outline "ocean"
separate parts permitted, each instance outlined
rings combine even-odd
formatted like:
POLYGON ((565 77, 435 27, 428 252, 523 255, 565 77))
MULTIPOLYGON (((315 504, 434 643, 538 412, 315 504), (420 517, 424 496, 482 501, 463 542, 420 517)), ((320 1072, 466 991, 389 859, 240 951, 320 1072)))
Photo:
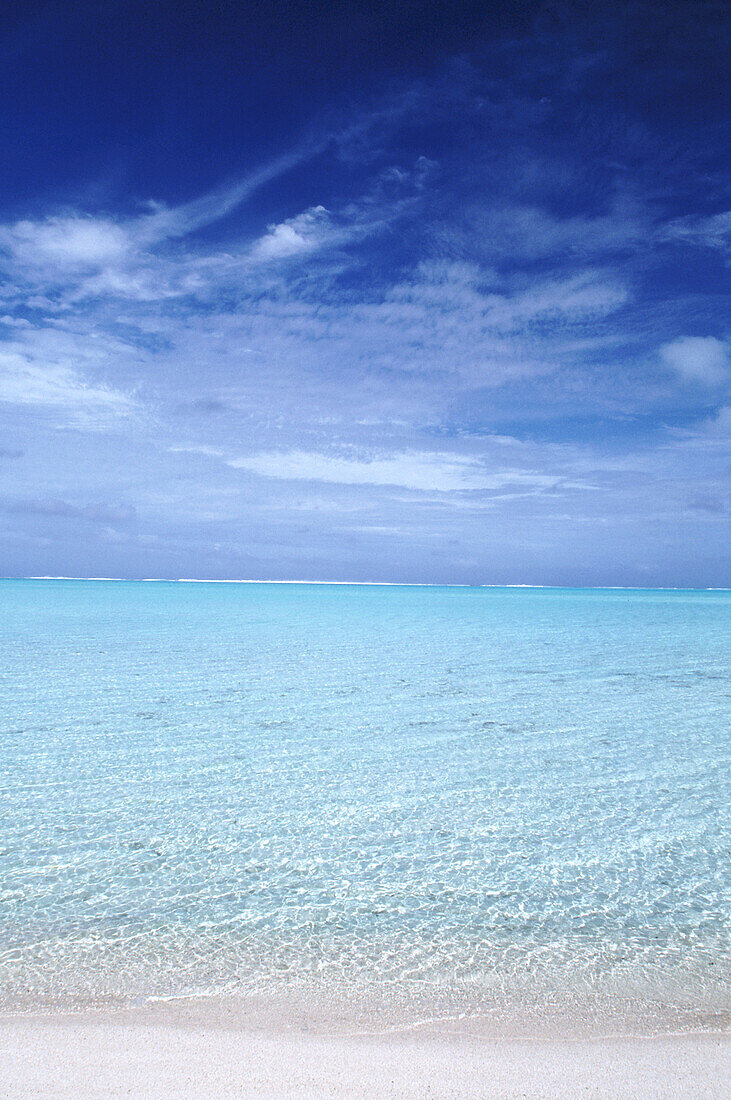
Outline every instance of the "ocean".
POLYGON ((717 1026, 730 1006, 729 876, 731 592, 723 591, 599 590, 282 584, 23 580, 0 582, 0 1005, 9 1010, 191 997, 328 999, 365 1019, 368 1005, 419 1024, 436 1016, 533 1022, 560 1013, 606 1028, 700 1029, 717 1026))

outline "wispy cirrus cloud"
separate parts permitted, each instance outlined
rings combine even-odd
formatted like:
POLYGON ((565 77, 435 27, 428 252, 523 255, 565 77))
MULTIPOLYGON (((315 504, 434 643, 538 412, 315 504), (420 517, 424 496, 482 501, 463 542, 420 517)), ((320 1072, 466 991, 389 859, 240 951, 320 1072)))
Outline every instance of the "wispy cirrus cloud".
POLYGON ((661 239, 714 250, 728 254, 731 250, 731 211, 723 211, 710 216, 702 217, 692 214, 672 220, 662 227, 659 235, 661 239))
MULTIPOLYGON (((270 478, 336 483, 346 485, 394 486, 421 492, 471 492, 509 487, 538 489, 555 488, 565 479, 528 470, 510 469, 489 471, 479 459, 448 452, 406 452, 366 458, 354 458, 299 451, 263 452, 227 460, 233 469, 242 469, 270 478)), ((570 487, 587 488, 592 486, 573 483, 570 487)))
POLYGON ((70 363, 63 360, 52 362, 45 358, 39 360, 21 352, 0 350, 0 401, 12 406, 48 407, 55 408, 65 413, 72 412, 89 423, 90 419, 101 414, 127 415, 133 410, 133 402, 129 396, 109 386, 91 384, 70 363))
POLYGON ((166 207, 158 203, 150 203, 153 211, 135 216, 114 218, 69 211, 35 220, 26 219, 0 227, 0 248, 18 268, 32 277, 35 272, 47 279, 50 268, 56 268, 59 280, 67 273, 125 264, 149 249, 169 241, 186 237, 228 216, 261 188, 319 151, 318 146, 297 150, 265 165, 238 181, 176 207, 166 207))

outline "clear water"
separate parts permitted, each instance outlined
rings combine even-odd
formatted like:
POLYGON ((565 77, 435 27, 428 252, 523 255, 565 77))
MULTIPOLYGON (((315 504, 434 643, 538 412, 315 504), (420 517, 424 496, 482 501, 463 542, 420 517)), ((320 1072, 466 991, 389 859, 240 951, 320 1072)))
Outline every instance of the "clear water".
POLYGON ((421 1011, 496 1013, 510 1006, 627 1006, 639 1016, 650 1007, 669 1024, 703 1026, 729 1007, 728 852, 731 592, 494 589, 43 581, 4 581, 0 583, 0 993, 4 1005, 210 993, 230 996, 338 987, 356 996, 393 994, 421 1011))

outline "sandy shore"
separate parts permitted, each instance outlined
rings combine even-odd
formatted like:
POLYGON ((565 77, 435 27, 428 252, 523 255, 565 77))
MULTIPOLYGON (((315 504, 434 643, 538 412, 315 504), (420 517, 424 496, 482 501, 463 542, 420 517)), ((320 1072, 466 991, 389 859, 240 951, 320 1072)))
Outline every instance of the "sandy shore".
POLYGON ((191 1097, 435 1097, 565 1098, 581 1097, 703 1100, 725 1100, 731 1078, 731 1046, 727 1037, 715 1035, 589 1039, 489 1039, 464 1036, 385 1035, 376 1036, 269 1033, 159 1019, 154 1021, 106 1012, 64 1016, 23 1016, 0 1019, 0 1096, 5 1097, 191 1097))

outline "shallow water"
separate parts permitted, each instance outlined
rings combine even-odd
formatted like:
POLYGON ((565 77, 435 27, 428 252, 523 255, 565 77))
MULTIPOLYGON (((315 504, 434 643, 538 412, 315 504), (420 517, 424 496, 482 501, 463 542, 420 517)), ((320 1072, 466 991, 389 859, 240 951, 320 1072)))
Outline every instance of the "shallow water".
POLYGON ((731 592, 505 589, 41 581, 4 581, 0 587, 0 997, 6 1005, 208 993, 229 996, 337 988, 356 998, 392 996, 419 1012, 490 1013, 572 1003, 594 1014, 614 1008, 682 1026, 703 1026, 725 1011, 730 970, 728 842, 731 592))

